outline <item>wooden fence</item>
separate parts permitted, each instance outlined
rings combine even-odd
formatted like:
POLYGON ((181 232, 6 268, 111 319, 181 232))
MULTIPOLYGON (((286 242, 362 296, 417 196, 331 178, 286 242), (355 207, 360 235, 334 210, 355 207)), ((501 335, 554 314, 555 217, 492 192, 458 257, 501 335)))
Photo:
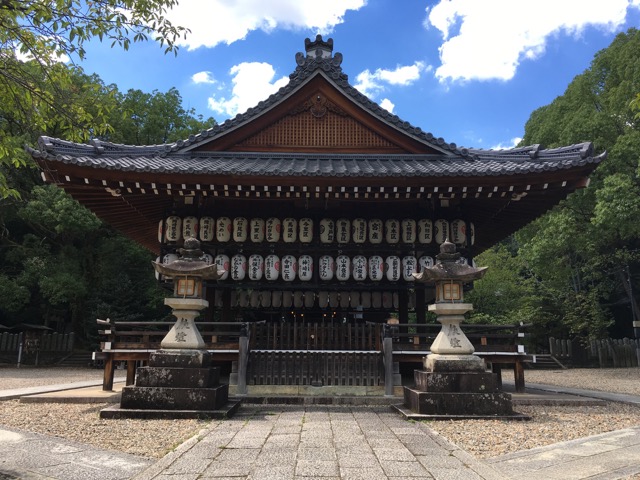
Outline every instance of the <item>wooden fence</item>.
POLYGON ((550 352, 552 356, 576 366, 583 365, 597 365, 601 368, 623 368, 640 366, 640 339, 631 339, 627 338, 619 339, 602 339, 587 341, 580 339, 556 339, 550 336, 549 340, 550 352))

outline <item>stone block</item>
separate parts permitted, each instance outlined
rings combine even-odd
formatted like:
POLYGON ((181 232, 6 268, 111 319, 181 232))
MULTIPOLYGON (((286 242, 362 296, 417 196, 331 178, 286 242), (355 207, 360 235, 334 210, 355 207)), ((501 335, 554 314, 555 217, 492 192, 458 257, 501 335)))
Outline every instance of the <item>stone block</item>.
POLYGON ((451 355, 429 354, 424 359, 424 364, 425 370, 436 372, 481 372, 486 371, 486 365, 483 359, 475 355, 451 355))
POLYGON ((419 391, 430 392, 451 392, 474 393, 494 393, 500 391, 496 374, 488 372, 429 372, 421 370, 414 370, 415 389, 419 391))
POLYGON ((228 385, 220 385, 212 388, 184 388, 128 386, 123 388, 121 400, 121 409, 150 409, 173 410, 217 410, 226 404, 228 400, 228 385))
POLYGON ((511 396, 505 393, 457 393, 423 392, 410 388, 404 387, 405 406, 413 412, 426 415, 447 415, 466 416, 481 415, 485 416, 496 415, 513 415, 511 396))
POLYGON ((150 354, 148 366, 153 367, 165 367, 188 368, 207 368, 211 366, 211 354, 205 350, 160 350, 150 354))
POLYGON ((136 386, 143 387, 164 387, 187 388, 191 387, 196 388, 207 388, 219 385, 219 367, 213 368, 186 368, 164 367, 142 367, 137 369, 136 386))

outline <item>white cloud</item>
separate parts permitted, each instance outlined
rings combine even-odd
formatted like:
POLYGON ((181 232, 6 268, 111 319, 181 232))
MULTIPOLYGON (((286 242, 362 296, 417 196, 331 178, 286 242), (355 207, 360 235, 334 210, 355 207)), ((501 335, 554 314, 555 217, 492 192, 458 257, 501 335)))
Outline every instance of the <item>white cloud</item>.
POLYGON ((411 84, 418 80, 423 71, 428 71, 431 67, 425 66, 424 62, 418 61, 412 65, 406 66, 397 66, 395 70, 378 69, 372 73, 367 69, 356 76, 356 83, 354 87, 364 94, 372 98, 385 89, 385 84, 401 86, 406 86, 411 84))
POLYGON ((216 81, 211 72, 207 71, 202 71, 195 74, 191 77, 192 82, 196 84, 215 84, 216 81))
POLYGON ((507 149, 516 147, 522 140, 522 138, 520 137, 515 137, 505 144, 502 143, 502 142, 495 146, 491 147, 491 149, 498 150, 503 149, 507 149))
POLYGON ((232 77, 232 81, 233 85, 230 98, 220 98, 213 96, 208 99, 209 108, 218 113, 230 116, 234 116, 238 113, 245 112, 248 108, 253 107, 266 98, 288 83, 289 79, 285 76, 274 81, 275 71, 271 65, 267 63, 253 62, 244 62, 231 68, 229 73, 232 77))
POLYGON ((492 79, 509 80, 514 76, 518 66, 523 59, 535 59, 544 54, 548 37, 560 33, 579 36, 584 28, 593 26, 612 31, 624 23, 628 8, 640 8, 640 0, 608 0, 604 1, 586 0, 441 0, 434 7, 427 7, 426 27, 434 27, 442 33, 444 42, 440 48, 441 66, 436 69, 436 77, 442 82, 449 80, 485 80, 492 79))
MULTIPOLYGON (((39 57, 39 61, 47 61, 47 63, 63 63, 67 64, 71 61, 70 57, 66 54, 60 51, 54 51, 49 53, 46 57, 39 57)), ((16 59, 23 62, 27 62, 32 60, 35 58, 31 52, 22 52, 20 48, 16 47, 14 50, 14 52, 16 59)))
POLYGON ((194 0, 182 0, 166 14, 167 18, 176 24, 189 28, 191 32, 186 39, 179 40, 178 44, 192 50, 202 47, 213 47, 222 43, 229 44, 245 38, 248 33, 255 30, 271 31, 278 27, 291 30, 310 29, 322 34, 330 33, 335 25, 342 23, 347 11, 360 9, 365 5, 367 0, 324 0, 320 4, 315 0, 194 0))
POLYGON ((385 98, 380 102, 379 106, 391 113, 393 113, 394 107, 395 109, 395 104, 392 103, 389 99, 385 98))

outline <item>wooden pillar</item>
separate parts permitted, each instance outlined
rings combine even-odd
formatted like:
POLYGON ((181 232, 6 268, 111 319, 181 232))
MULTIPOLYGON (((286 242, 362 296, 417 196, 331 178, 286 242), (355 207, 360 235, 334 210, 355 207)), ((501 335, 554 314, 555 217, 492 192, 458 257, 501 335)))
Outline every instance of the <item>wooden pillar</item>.
POLYGON ((525 393, 525 383, 523 363, 520 361, 516 361, 514 365, 514 372, 515 388, 517 393, 525 393))
POLYGON ((415 290, 415 294, 416 298, 415 303, 415 309, 417 328, 417 334, 414 338, 414 344, 420 344, 420 333, 424 331, 419 327, 426 324, 426 299, 425 290, 424 286, 418 286, 415 290))
POLYGON ((502 366, 501 364, 496 362, 492 362, 491 364, 491 368, 493 373, 496 374, 497 380, 497 384, 499 389, 502 390, 502 366))
POLYGON ((135 383, 135 376, 137 364, 137 360, 127 360, 127 365, 126 384, 127 386, 132 385, 135 383))
POLYGON ((104 365, 103 382, 103 391, 113 391, 114 372, 114 368, 113 353, 105 353, 104 365))

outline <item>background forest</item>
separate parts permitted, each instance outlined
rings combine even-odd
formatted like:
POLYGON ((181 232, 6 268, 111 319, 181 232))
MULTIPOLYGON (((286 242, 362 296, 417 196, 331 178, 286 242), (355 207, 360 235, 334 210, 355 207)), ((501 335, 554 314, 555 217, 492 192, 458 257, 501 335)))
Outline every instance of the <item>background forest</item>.
MULTIPOLYGON (((55 186, 41 184, 40 175, 23 150, 25 144, 34 145, 41 134, 80 141, 93 137, 126 144, 157 144, 182 139, 216 123, 184 108, 178 90, 147 93, 134 89, 124 93, 77 68, 59 63, 42 66, 36 59, 25 63, 13 57, 13 66, 20 69, 37 88, 18 95, 10 82, 11 61, 0 68, 0 280, 0 324, 32 323, 48 325, 58 331, 75 331, 81 346, 94 347, 96 336, 95 319, 109 317, 120 320, 160 320, 167 314, 150 266, 151 254, 116 233, 55 186)), ((618 36, 608 48, 598 53, 589 68, 571 82, 564 95, 532 113, 526 125, 523 145, 541 144, 547 148, 592 140, 597 153, 607 150, 608 157, 592 176, 590 187, 577 192, 551 212, 477 258, 476 263, 491 267, 469 296, 476 309, 470 321, 481 323, 532 323, 541 345, 546 336, 633 336, 632 321, 638 310, 633 299, 638 287, 640 223, 640 32, 634 29, 618 36)))

